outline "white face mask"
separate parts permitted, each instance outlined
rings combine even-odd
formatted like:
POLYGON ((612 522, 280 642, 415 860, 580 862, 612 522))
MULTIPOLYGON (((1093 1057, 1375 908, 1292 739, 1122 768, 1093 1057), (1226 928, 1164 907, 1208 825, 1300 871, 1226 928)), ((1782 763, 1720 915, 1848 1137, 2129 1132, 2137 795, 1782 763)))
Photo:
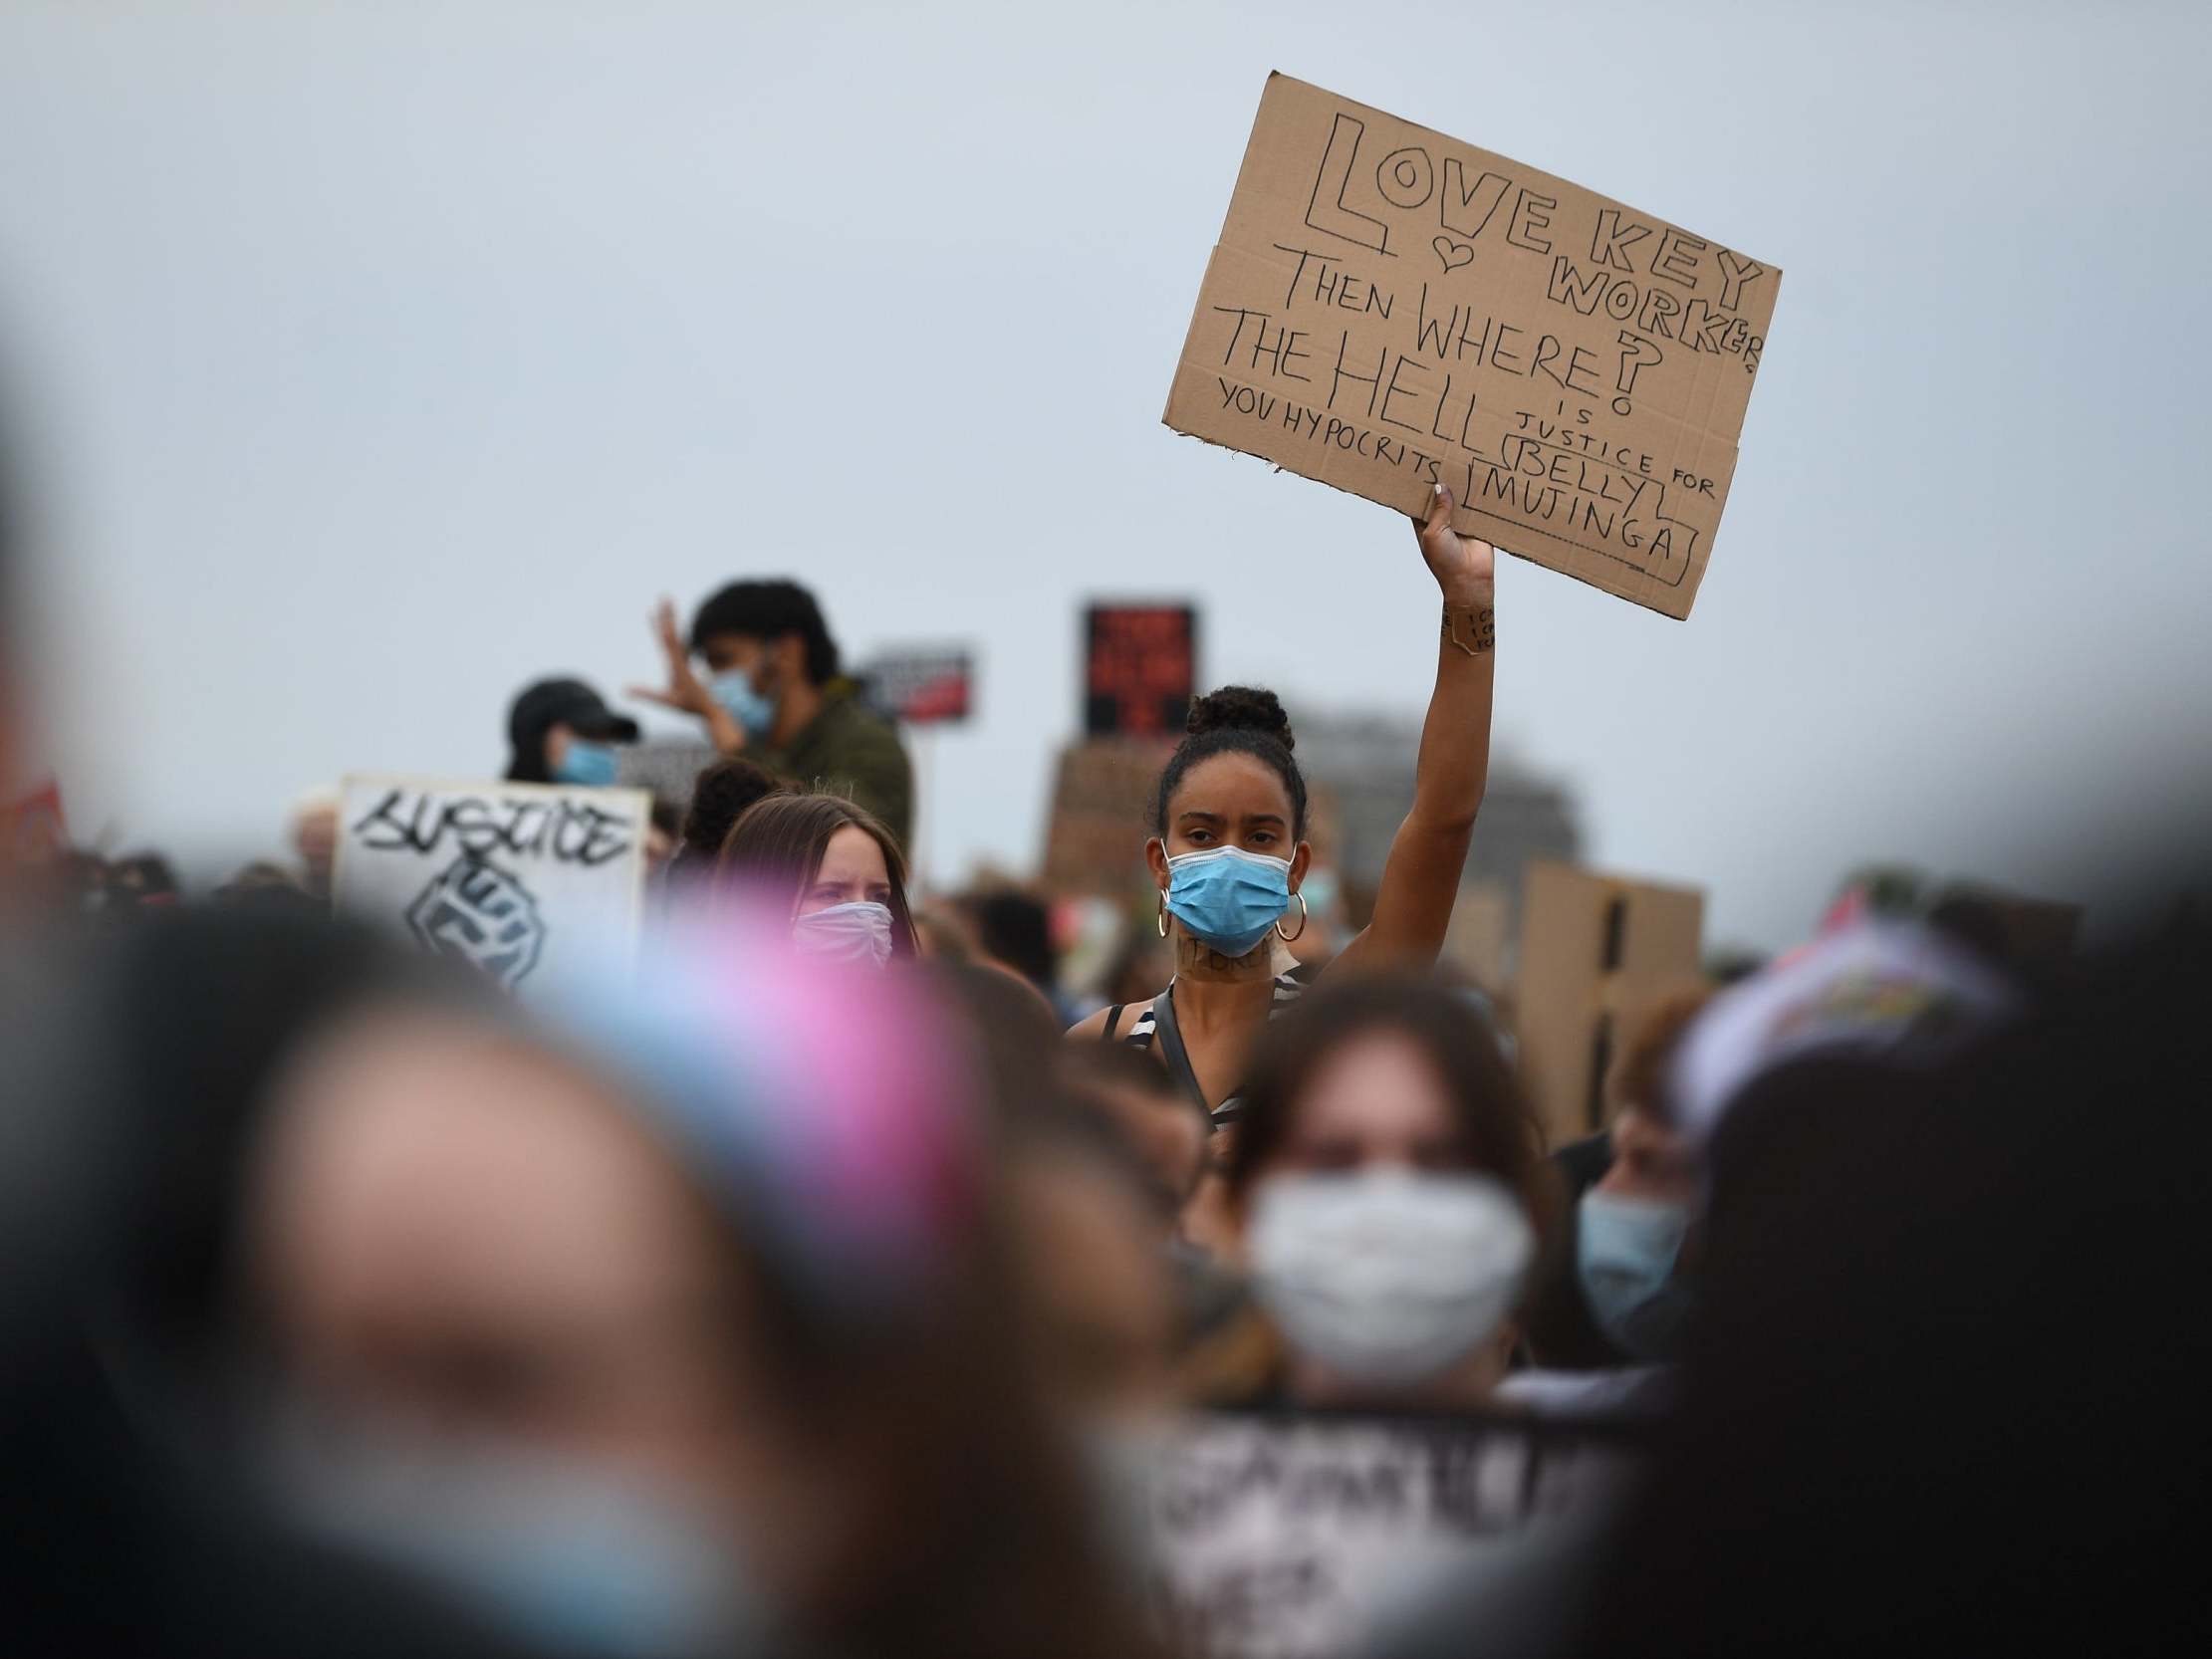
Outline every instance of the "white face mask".
POLYGON ((836 905, 797 917, 793 924, 793 945, 800 953, 826 959, 881 967, 888 963, 893 951, 893 918, 890 910, 881 903, 862 901, 836 905))
POLYGON ((1384 1169, 1366 1173, 1282 1175, 1269 1178, 1258 1188, 1250 1243, 1255 1293, 1295 1350, 1351 1381, 1379 1385, 1416 1384, 1447 1370, 1498 1330, 1511 1308, 1534 1253, 1534 1236, 1517 1197, 1496 1179, 1473 1173, 1440 1174, 1384 1169))

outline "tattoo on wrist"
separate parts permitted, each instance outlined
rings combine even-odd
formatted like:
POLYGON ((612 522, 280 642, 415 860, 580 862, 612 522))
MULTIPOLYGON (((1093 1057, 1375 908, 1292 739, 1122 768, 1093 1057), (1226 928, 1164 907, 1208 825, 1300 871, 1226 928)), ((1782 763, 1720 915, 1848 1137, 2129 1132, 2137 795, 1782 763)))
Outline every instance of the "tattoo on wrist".
POLYGON ((1447 600, 1443 606, 1441 632, 1443 639, 1470 656, 1486 654, 1494 649, 1494 606, 1455 605, 1447 600))

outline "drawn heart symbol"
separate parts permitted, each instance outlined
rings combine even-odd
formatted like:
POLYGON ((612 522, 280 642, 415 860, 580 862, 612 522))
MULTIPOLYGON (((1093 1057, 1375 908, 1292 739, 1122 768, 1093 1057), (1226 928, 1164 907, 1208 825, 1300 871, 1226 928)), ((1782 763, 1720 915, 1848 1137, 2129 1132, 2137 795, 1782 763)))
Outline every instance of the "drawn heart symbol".
POLYGON ((1459 242, 1448 236, 1439 234, 1432 241, 1432 247, 1437 254, 1446 274, 1458 267, 1472 262, 1475 256, 1475 249, 1471 244, 1459 242))

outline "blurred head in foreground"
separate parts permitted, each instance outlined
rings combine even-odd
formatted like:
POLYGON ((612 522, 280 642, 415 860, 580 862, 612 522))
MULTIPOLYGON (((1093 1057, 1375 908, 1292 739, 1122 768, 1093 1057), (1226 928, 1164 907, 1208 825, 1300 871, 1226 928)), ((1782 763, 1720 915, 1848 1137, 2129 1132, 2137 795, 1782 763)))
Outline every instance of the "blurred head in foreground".
POLYGON ((1481 1017, 1456 993, 1425 981, 1375 977, 1313 993, 1271 1024, 1254 1058, 1240 1127, 1223 1172, 1258 1297, 1290 1352, 1279 1386, 1301 1403, 1480 1404, 1502 1373, 1515 1336, 1510 1318, 1550 1218, 1551 1196, 1538 1127, 1481 1017))
POLYGON ((1212 1126, 1205 1111, 1150 1057, 1114 1043, 1066 1044, 1061 1063, 1077 1092, 1118 1128, 1141 1168, 1157 1224, 1171 1235, 1209 1167, 1212 1126))
POLYGON ((719 876, 736 903, 774 917, 789 917, 791 948, 802 956, 876 966, 916 956, 915 932, 905 893, 905 864, 894 839, 881 822, 848 800, 824 794, 773 795, 754 804, 737 819, 721 851, 719 876))
POLYGON ((1159 1237, 1151 1183, 1114 1122, 1074 1100, 1044 1103, 1008 1134, 1009 1189, 1020 1238, 1020 1262, 1037 1312, 1039 1348, 1051 1394, 1079 1423, 1092 1428, 1143 1418, 1172 1404, 1172 1366, 1180 1312, 1159 1237))
POLYGON ((1006 1179, 1019 1268, 1034 1307, 1038 1354, 1052 1398, 1082 1427, 1165 1406, 1176 1315, 1161 1237, 1172 1220, 1138 1150, 1095 1093, 1064 1073, 1064 1062, 1077 1048, 1064 1041, 1057 1015, 1033 982, 997 964, 934 962, 926 978, 974 1066, 1006 1179))
POLYGON ((2202 1179, 2212 1120, 2174 1080, 2203 1078, 2212 1050, 2201 1011, 2212 988, 2212 938, 2200 921, 2067 975, 1977 1040, 1954 980, 1949 1015, 1931 1025, 1932 995, 1882 1036, 1873 1016, 1905 1012, 1900 950, 1857 949, 1859 972, 1761 1011, 1789 1052, 1711 1098, 1710 1182, 1698 1321, 1689 1336, 1688 1385, 1656 1479, 1575 1604, 1596 1614, 1559 1652, 1862 1654, 1885 1646, 2202 1651, 2211 1619, 2192 1579, 2169 1568, 2207 1483, 2202 1381, 2212 1357, 2212 1306, 2180 1264, 2202 1257, 2202 1179), (1831 1040, 1810 1033, 1813 1010, 1827 1013, 1831 1040))
POLYGON ((299 1054, 281 1080, 256 1190, 248 1279, 308 1480, 396 1526, 446 1535, 438 1517, 473 1517, 511 1538, 510 1566, 587 1541, 548 1534, 564 1483, 581 1476, 633 1506, 630 1593, 673 1628, 770 1622, 842 1653, 1115 1651, 1128 1634, 1089 1577, 1084 1519, 1025 1347, 1025 1309, 964 1066, 918 986, 727 941, 668 945, 642 985, 571 997, 536 1028, 420 1007, 361 1009, 299 1054), (506 1496, 483 1513, 444 1490, 473 1470, 506 1496))

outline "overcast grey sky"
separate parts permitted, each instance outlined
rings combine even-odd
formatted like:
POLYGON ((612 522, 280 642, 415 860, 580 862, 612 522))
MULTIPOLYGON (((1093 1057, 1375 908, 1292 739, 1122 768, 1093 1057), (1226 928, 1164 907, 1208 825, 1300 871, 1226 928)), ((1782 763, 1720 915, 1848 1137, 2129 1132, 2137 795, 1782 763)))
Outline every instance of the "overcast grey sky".
POLYGON ((905 639, 973 638, 985 660, 979 721, 937 743, 930 866, 1035 862, 1052 755, 1076 720, 1076 609, 1086 596, 1191 594, 1205 607, 1207 675, 1273 683, 1299 701, 1414 710, 1427 691, 1435 604, 1407 529, 1384 510, 1166 432, 1157 416, 1267 71, 1277 68, 1616 196, 1779 264, 1786 274, 1725 519, 1692 621, 1678 625, 1529 564, 1502 572, 1498 729, 1510 746, 1579 789, 1598 861, 1710 886, 1709 936, 1774 947, 1802 934, 1843 866, 1878 855, 2064 892, 2086 836, 2194 803, 2212 789, 2212 574, 2196 500, 2212 445, 2204 299, 2212 188, 2207 6, 1398 4, 774 7, 664 3, 7 4, 0 11, 0 337, 46 483, 51 749, 79 829, 239 857, 274 844, 290 797, 351 767, 465 775, 497 767, 506 698, 541 670, 580 669, 609 687, 655 674, 643 613, 740 574, 797 573, 820 591, 850 650, 905 639))

